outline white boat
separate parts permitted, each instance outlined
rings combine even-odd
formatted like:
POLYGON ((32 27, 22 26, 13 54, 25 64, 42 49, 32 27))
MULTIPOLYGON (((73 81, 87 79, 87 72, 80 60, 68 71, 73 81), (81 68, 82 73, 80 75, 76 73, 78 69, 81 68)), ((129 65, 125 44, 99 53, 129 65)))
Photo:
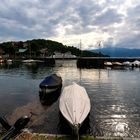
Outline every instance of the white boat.
POLYGON ((40 62, 40 63, 45 61, 31 59, 27 59, 22 61, 24 63, 31 63, 40 62))
POLYGON ((122 66, 123 64, 119 62, 112 62, 112 65, 115 66, 122 66))
POLYGON ((136 60, 133 62, 132 61, 132 65, 135 67, 139 67, 140 65, 140 61, 136 60))
POLYGON ((129 61, 125 61, 124 63, 123 61, 123 65, 126 66, 131 66, 132 65, 129 61))
POLYGON ((63 90, 62 95, 61 93, 59 105, 60 111, 65 119, 66 119, 74 131, 74 133, 78 135, 80 126, 81 126, 84 121, 88 115, 90 111, 91 106, 90 101, 90 100, 86 91, 85 88, 75 83, 71 84, 73 85, 66 86, 63 90))
POLYGON ((104 62, 104 65, 107 66, 112 66, 112 63, 110 62, 104 62))
POLYGON ((6 61, 8 65, 11 65, 13 63, 12 59, 7 59, 6 61))
POLYGON ((33 63, 37 61, 32 59, 31 59, 27 59, 22 61, 24 63, 33 63))

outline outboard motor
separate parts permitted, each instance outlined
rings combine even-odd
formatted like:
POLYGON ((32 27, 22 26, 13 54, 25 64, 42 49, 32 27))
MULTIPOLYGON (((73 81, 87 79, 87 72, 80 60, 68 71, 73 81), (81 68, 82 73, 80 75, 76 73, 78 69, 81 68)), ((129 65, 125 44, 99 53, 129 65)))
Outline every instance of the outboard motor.
POLYGON ((9 124, 5 117, 0 117, 0 122, 3 127, 8 131, 11 127, 11 125, 9 125, 9 124))
POLYGON ((73 127, 73 133, 74 139, 79 140, 79 133, 80 125, 79 124, 75 124, 73 127))
POLYGON ((17 135, 19 132, 20 134, 20 132, 24 127, 25 129, 26 124, 27 125, 31 118, 31 114, 30 116, 24 116, 20 118, 15 122, 13 126, 10 126, 6 119, 0 118, 0 122, 2 125, 7 131, 2 137, 0 140, 8 140, 13 137, 17 135))
POLYGON ((25 128, 25 127, 28 123, 30 121, 30 117, 26 116, 24 116, 20 118, 15 122, 14 126, 17 130, 21 130, 21 129, 25 128))

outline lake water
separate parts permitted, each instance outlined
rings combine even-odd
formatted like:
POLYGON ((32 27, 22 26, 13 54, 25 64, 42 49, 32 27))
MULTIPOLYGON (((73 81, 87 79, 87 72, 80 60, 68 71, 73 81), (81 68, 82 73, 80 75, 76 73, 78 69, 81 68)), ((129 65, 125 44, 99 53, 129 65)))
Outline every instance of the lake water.
POLYGON ((42 64, 38 65, 35 64, 31 65, 22 64, 18 66, 0 66, 0 115, 5 116, 12 125, 20 116, 29 114, 29 112, 33 112, 34 114, 31 121, 28 126, 29 129, 34 132, 51 133, 66 133, 61 128, 61 124, 65 123, 60 120, 59 107, 58 108, 59 99, 54 102, 50 105, 41 105, 39 97, 39 83, 47 76, 52 73, 60 74, 63 80, 63 87, 68 85, 75 81, 85 87, 87 91, 91 101, 91 111, 89 115, 87 127, 83 133, 85 133, 96 136, 117 136, 132 137, 136 137, 140 138, 140 69, 138 68, 130 69, 132 68, 120 69, 81 69, 81 70, 76 67, 76 60, 67 61, 63 61, 57 60, 55 67, 47 67, 42 64))

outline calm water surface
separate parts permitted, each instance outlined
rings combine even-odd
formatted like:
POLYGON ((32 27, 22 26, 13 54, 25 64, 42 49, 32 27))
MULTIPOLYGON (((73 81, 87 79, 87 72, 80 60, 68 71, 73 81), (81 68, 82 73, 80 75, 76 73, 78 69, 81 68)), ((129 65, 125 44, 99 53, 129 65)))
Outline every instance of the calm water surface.
POLYGON ((41 105, 38 92, 39 90, 39 83, 47 76, 52 73, 56 73, 60 74, 63 80, 63 87, 70 84, 74 81, 80 84, 85 87, 87 91, 91 101, 91 111, 89 117, 87 128, 83 133, 87 133, 91 135, 100 136, 113 136, 136 137, 140 137, 140 68, 130 69, 114 69, 110 70, 104 69, 77 69, 76 65, 76 61, 58 61, 57 59, 55 67, 49 67, 42 65, 26 65, 24 64, 17 67, 0 65, 0 115, 6 116, 10 123, 14 123, 16 119, 23 115, 28 115, 31 110, 34 114, 31 121, 28 126, 29 129, 34 132, 57 133, 65 133, 61 128, 61 124, 65 122, 60 121, 59 109, 58 107, 59 99, 54 102, 50 105, 41 105))

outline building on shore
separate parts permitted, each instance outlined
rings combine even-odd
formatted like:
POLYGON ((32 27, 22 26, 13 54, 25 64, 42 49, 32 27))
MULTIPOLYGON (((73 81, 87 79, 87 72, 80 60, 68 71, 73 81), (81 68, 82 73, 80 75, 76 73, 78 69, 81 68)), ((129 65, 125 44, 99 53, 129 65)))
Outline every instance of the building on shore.
POLYGON ((76 56, 71 54, 70 50, 69 52, 62 53, 60 52, 54 52, 53 58, 76 58, 76 56))

